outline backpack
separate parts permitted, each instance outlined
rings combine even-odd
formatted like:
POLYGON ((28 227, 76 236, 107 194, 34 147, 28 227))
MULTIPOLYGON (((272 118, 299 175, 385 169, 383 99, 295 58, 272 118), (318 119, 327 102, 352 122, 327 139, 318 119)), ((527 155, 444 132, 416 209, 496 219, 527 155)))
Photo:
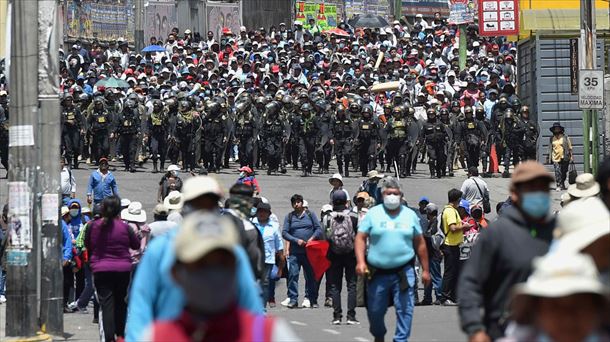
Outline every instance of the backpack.
POLYGON ((431 239, 433 248, 437 250, 440 250, 441 245, 444 243, 446 236, 443 229, 442 218, 442 214, 443 216, 444 209, 438 214, 437 219, 437 227, 436 232, 432 235, 431 239))
POLYGON ((330 247, 333 252, 337 254, 345 254, 353 252, 354 248, 355 233, 352 220, 347 210, 342 212, 332 212, 326 217, 327 222, 326 227, 327 237, 330 243, 330 247))

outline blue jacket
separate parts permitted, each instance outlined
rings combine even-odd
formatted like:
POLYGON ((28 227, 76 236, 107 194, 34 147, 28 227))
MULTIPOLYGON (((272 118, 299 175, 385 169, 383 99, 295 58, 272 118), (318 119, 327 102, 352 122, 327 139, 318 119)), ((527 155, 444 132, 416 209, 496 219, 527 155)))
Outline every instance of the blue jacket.
POLYGON ((72 259, 72 237, 70 233, 70 230, 68 226, 64 220, 60 220, 62 225, 62 249, 63 261, 68 261, 72 259))
POLYGON ((322 239, 322 229, 319 220, 313 212, 306 210, 300 218, 293 212, 289 213, 285 218, 283 227, 282 236, 285 240, 292 242, 290 246, 290 254, 304 254, 305 250, 304 246, 300 246, 296 243, 299 239, 305 241, 305 242, 311 238, 318 239, 322 239))
POLYGON ((92 196, 94 202, 101 202, 103 199, 112 195, 119 196, 117 184, 113 174, 109 170, 103 181, 101 171, 97 170, 92 172, 88 183, 87 194, 92 196))
POLYGON ((75 218, 71 216, 70 222, 67 223, 75 240, 78 237, 80 230, 89 220, 89 216, 83 216, 81 211, 82 207, 81 202, 77 199, 70 199, 67 204, 69 209, 73 203, 77 203, 79 206, 78 214, 75 218))
MULTIPOLYGON (((167 233, 154 239, 148 244, 146 252, 140 262, 132 282, 129 297, 128 316, 126 328, 126 342, 139 341, 143 332, 156 320, 170 320, 179 316, 184 308, 185 301, 183 293, 173 280, 171 270, 175 262, 175 256, 173 244, 178 230, 174 229, 167 233)), ((264 308, 249 260, 243 248, 239 246, 235 250, 237 261, 237 299, 240 307, 253 313, 264 314, 264 308)))

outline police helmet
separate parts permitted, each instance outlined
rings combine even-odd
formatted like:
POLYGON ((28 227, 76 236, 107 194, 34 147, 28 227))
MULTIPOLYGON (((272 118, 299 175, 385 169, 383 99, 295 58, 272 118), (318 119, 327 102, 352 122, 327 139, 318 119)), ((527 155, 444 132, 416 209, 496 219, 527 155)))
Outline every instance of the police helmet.
POLYGON ((279 102, 275 101, 272 101, 265 106, 265 110, 268 116, 273 116, 277 115, 280 109, 280 105, 279 102))
POLYGON ((183 111, 187 111, 191 109, 191 103, 189 101, 183 100, 179 102, 180 110, 183 111))
POLYGON ((221 104, 215 101, 211 101, 208 105, 208 110, 210 115, 217 115, 220 113, 221 109, 221 104))
POLYGON ((309 113, 313 112, 314 108, 313 107, 310 103, 306 102, 307 103, 302 104, 300 108, 300 111, 303 113, 309 113))

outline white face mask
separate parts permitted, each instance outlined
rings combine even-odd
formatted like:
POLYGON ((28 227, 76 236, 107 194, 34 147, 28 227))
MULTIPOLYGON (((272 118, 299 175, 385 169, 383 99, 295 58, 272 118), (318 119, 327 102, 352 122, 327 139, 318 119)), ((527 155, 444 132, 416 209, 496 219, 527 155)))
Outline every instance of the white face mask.
POLYGON ((385 195, 383 199, 383 203, 387 210, 393 210, 397 209, 400 205, 401 196, 392 194, 390 195, 385 195))

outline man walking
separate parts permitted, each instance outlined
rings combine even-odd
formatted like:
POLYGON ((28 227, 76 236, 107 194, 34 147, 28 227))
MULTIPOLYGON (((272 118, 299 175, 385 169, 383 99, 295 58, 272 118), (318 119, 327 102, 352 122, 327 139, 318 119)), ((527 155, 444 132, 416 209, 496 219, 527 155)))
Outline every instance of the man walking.
POLYGON ((336 191, 332 194, 332 198, 333 211, 323 219, 323 225, 325 229, 326 237, 330 244, 328 258, 331 263, 328 273, 328 280, 331 284, 331 292, 333 307, 333 316, 332 325, 341 325, 342 317, 341 295, 342 285, 342 278, 345 273, 346 286, 348 292, 347 301, 347 319, 346 323, 349 325, 360 324, 355 316, 356 298, 356 275, 355 271, 356 263, 356 259, 354 249, 354 242, 358 221, 357 214, 350 211, 347 207, 348 195, 343 191, 336 191))
POLYGON ((289 271, 288 280, 288 296, 290 301, 286 307, 295 309, 298 305, 298 280, 301 267, 303 267, 308 298, 304 299, 302 306, 307 307, 318 308, 317 304, 318 290, 312 267, 306 255, 305 247, 308 242, 322 238, 322 230, 318 219, 315 214, 304 207, 304 201, 302 195, 296 194, 291 197, 291 204, 294 210, 285 217, 283 229, 282 237, 290 243, 290 248, 288 258, 288 267, 289 271))
POLYGON ((483 202, 484 198, 489 198, 489 190, 486 182, 481 178, 479 176, 478 168, 474 166, 468 167, 468 178, 463 183, 461 187, 462 194, 462 198, 466 200, 470 203, 471 208, 478 205, 483 206, 483 202))
POLYGON ((93 204, 101 203, 104 198, 111 196, 119 196, 117 184, 114 175, 109 170, 108 160, 105 158, 100 158, 99 163, 99 168, 90 175, 87 191, 87 202, 89 205, 93 204))
POLYGON ((76 182, 73 176, 71 171, 65 163, 65 158, 61 157, 60 160, 61 171, 60 174, 61 186, 62 205, 67 205, 68 201, 76 197, 76 182))
POLYGON ((448 203, 443 209, 441 216, 441 227, 445 236, 445 239, 441 247, 441 250, 444 256, 444 271, 442 283, 442 305, 451 306, 455 306, 457 302, 456 290, 459 273, 460 250, 459 246, 463 241, 463 229, 460 216, 457 210, 462 197, 462 191, 455 189, 451 189, 448 193, 448 203))
POLYGON ((383 204, 371 208, 359 226, 355 244, 355 250, 357 261, 356 271, 359 275, 368 277, 367 300, 367 314, 370 324, 369 332, 374 336, 375 341, 383 341, 387 331, 384 322, 384 317, 388 307, 390 296, 393 298, 397 319, 394 341, 407 341, 410 336, 414 305, 415 277, 415 256, 416 252, 422 266, 422 280, 425 285, 430 284, 430 277, 428 265, 428 257, 421 227, 417 216, 412 210, 401 204, 403 194, 397 180, 391 176, 384 180, 382 187, 383 204), (366 257, 367 239, 369 244, 366 257))

